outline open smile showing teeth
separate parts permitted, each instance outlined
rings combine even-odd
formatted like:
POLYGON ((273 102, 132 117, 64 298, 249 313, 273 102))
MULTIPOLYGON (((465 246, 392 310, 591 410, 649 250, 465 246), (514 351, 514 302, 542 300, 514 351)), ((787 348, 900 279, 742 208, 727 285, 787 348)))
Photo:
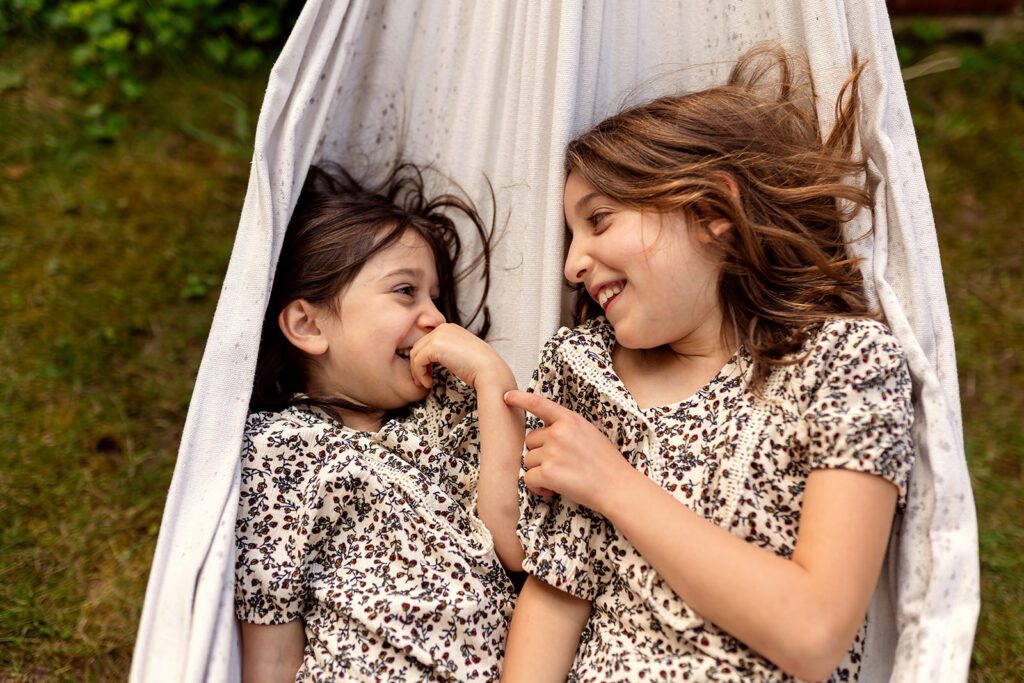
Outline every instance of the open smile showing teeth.
POLYGON ((606 308, 609 301, 622 292, 625 283, 622 281, 618 281, 604 286, 598 291, 595 299, 602 308, 606 308))
POLYGON ((410 359, 410 349, 401 349, 396 351, 396 355, 406 360, 410 359))

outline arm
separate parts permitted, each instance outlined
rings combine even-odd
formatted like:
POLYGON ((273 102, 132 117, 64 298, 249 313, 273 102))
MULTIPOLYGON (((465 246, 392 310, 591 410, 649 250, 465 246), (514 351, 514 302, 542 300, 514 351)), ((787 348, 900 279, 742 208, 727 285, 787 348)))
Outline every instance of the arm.
POLYGON ((533 490, 548 488, 606 516, 690 607, 793 675, 813 679, 827 676, 842 658, 863 619, 883 560, 896 500, 896 488, 882 478, 858 472, 838 470, 815 470, 807 480, 797 547, 791 561, 750 544, 696 514, 647 477, 634 470, 602 434, 580 416, 538 396, 513 391, 508 401, 541 417, 547 426, 528 435, 525 483, 533 490))
POLYGON ((590 615, 591 603, 557 589, 530 575, 517 601, 507 640, 501 680, 507 683, 519 681, 534 683, 565 680, 574 659, 582 631, 590 615))
POLYGON ((242 658, 242 683, 292 683, 302 663, 306 643, 302 621, 293 621, 282 624, 260 624, 241 622, 242 658))
POLYGON ((517 388, 514 376, 506 363, 488 344, 463 328, 453 324, 443 324, 419 340, 410 353, 413 375, 424 387, 432 384, 430 364, 435 362, 443 365, 476 391, 480 436, 480 464, 477 497, 477 512, 494 539, 495 551, 504 566, 513 571, 521 571, 523 551, 515 532, 519 516, 517 488, 524 440, 525 424, 523 411, 506 405, 503 398, 505 393, 517 388))
POLYGON ((843 658, 864 619, 881 567, 896 503, 896 486, 879 477, 855 471, 817 470, 808 477, 796 548, 791 560, 750 544, 694 513, 650 479, 636 472, 601 510, 683 600, 696 611, 792 675, 814 681, 827 677, 843 658), (634 500, 645 500, 643 509, 636 507, 634 500))

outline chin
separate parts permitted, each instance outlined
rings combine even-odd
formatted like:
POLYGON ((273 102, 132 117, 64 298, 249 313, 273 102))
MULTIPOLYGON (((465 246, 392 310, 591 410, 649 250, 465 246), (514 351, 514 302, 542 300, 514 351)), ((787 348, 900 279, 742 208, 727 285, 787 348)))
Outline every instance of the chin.
POLYGON ((621 347, 631 350, 637 350, 653 348, 646 344, 642 336, 631 332, 628 328, 614 327, 616 342, 621 347))
POLYGON ((405 405, 421 401, 429 395, 430 389, 423 388, 418 386, 407 394, 408 398, 405 405))

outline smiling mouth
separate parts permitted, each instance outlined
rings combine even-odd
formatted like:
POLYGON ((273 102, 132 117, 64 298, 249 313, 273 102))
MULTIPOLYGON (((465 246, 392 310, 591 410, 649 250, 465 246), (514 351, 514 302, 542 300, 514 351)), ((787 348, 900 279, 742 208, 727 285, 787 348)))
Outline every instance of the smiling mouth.
POLYGON ((410 349, 401 349, 396 351, 396 355, 401 358, 405 360, 410 360, 410 349))
POLYGON ((625 285, 625 281, 618 281, 607 285, 601 288, 597 293, 595 298, 597 302, 602 308, 607 309, 610 302, 614 299, 622 292, 625 285))

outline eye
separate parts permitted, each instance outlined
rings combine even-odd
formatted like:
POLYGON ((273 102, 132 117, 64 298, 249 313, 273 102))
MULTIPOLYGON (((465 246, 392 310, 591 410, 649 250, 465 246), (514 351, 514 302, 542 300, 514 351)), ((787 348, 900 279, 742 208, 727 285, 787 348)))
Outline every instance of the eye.
POLYGON ((589 216, 587 220, 596 232, 600 232, 607 228, 607 219, 611 216, 610 212, 602 210, 597 210, 589 216))
POLYGON ((393 289, 393 292, 402 296, 413 298, 416 292, 416 288, 411 285, 402 285, 393 289))

